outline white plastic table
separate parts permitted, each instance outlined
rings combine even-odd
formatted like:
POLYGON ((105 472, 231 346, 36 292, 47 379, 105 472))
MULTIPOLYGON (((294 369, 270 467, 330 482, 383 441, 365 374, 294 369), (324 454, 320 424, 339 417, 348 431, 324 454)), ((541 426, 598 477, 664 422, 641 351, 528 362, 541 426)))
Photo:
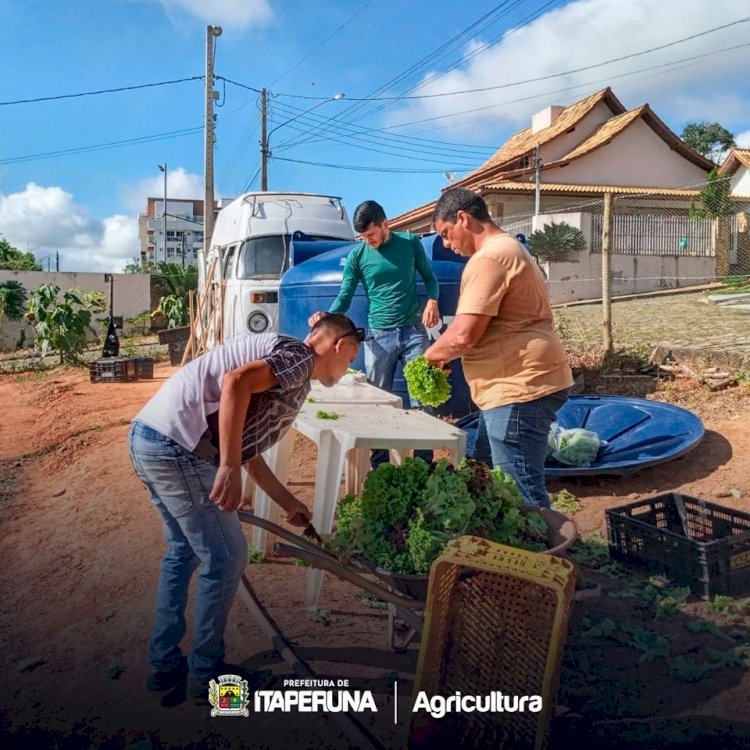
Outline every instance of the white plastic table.
MULTIPOLYGON (((402 457, 417 449, 441 449, 449 451, 451 460, 455 463, 465 454, 467 437, 464 431, 436 418, 419 411, 405 411, 386 404, 372 404, 351 402, 330 404, 326 411, 335 411, 340 417, 335 420, 320 419, 315 416, 322 402, 305 403, 287 436, 266 453, 266 460, 281 482, 285 482, 295 431, 312 440, 318 446, 318 455, 312 517, 315 528, 323 535, 332 531, 341 480, 349 451, 383 448, 395 451, 402 457)), ((306 605, 309 610, 317 608, 324 571, 310 569, 308 573, 306 605)), ((264 493, 257 491, 255 503, 255 514, 277 522, 281 511, 264 493)), ((264 549, 265 536, 261 529, 253 529, 253 542, 257 549, 264 549)))
MULTIPOLYGON (((312 383, 309 399, 315 399, 314 403, 328 404, 339 403, 377 404, 394 406, 398 408, 402 408, 402 401, 400 397, 367 383, 363 376, 354 376, 351 382, 341 382, 331 387, 326 387, 318 382, 312 383)), ((343 381, 349 376, 345 375, 343 381)))
MULTIPOLYGON (((350 403, 360 405, 369 405, 378 404, 401 408, 402 402, 400 397, 367 383, 363 373, 352 376, 346 375, 338 385, 327 387, 316 381, 312 383, 308 398, 313 400, 309 403, 319 409, 331 411, 330 404, 350 403)), ((266 452, 264 456, 269 465, 275 468, 276 475, 284 485, 287 481, 287 467, 296 432, 293 431, 286 439, 266 452)), ((346 492, 357 492, 369 468, 368 451, 357 451, 349 457, 346 492)), ((243 496, 250 502, 254 496, 253 505, 255 510, 268 508, 278 517, 280 513, 275 505, 261 489, 254 486, 247 472, 243 471, 243 496)), ((264 550, 266 545, 267 532, 255 526, 252 531, 252 545, 257 550, 264 550)))

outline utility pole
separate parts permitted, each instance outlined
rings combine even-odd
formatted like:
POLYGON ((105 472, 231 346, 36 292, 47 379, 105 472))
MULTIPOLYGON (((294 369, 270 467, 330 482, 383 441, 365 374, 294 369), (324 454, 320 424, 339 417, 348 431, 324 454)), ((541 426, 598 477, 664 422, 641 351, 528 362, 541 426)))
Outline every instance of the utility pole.
POLYGON ((56 272, 59 272, 60 268, 59 263, 59 251, 56 251, 56 272))
MULTIPOLYGON (((158 167, 163 172, 164 176, 163 201, 163 261, 167 263, 167 186, 168 166, 165 161, 164 165, 159 164, 158 167)), ((158 246, 155 246, 155 262, 158 263, 158 246)))
POLYGON ((186 240, 186 232, 182 232, 182 244, 181 253, 182 267, 184 270, 185 266, 186 240))
POLYGON ((541 172, 542 162, 540 154, 540 145, 538 142, 535 149, 534 163, 535 175, 535 216, 538 216, 540 212, 540 202, 541 180, 541 172))
POLYGON ((209 25, 206 31, 205 91, 204 149, 204 237, 202 266, 205 266, 210 245, 214 222, 214 160, 215 126, 214 103, 218 96, 218 92, 214 91, 214 39, 222 34, 222 27, 209 25))
POLYGON ((268 187, 268 164, 269 152, 267 136, 267 89, 263 88, 261 92, 261 132, 260 147, 261 169, 261 191, 267 191, 268 187))

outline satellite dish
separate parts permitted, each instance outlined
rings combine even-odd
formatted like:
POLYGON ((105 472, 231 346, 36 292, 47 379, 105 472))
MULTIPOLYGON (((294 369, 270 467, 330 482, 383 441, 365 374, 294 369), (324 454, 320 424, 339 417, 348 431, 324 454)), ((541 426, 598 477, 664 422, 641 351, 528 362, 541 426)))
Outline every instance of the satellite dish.
POLYGON ((456 180, 456 176, 454 173, 450 172, 444 172, 444 175, 447 180, 452 184, 456 180))

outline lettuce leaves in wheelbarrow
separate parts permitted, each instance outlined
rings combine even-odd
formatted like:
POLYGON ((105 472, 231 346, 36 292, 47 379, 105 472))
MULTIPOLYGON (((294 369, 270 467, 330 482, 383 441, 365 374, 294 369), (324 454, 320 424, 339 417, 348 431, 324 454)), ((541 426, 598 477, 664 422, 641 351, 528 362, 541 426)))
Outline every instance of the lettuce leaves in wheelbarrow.
POLYGON ((338 526, 329 546, 333 551, 346 554, 360 554, 383 569, 400 574, 426 574, 449 540, 469 533, 501 543, 540 551, 546 549, 547 524, 537 512, 522 512, 523 501, 512 477, 482 463, 464 459, 457 469, 443 459, 432 464, 408 457, 400 467, 386 462, 367 475, 361 496, 348 495, 338 506, 338 526))
POLYGON ((410 397, 426 405, 437 407, 448 401, 451 393, 451 388, 446 371, 429 364, 424 356, 419 356, 406 364, 402 370, 410 397))

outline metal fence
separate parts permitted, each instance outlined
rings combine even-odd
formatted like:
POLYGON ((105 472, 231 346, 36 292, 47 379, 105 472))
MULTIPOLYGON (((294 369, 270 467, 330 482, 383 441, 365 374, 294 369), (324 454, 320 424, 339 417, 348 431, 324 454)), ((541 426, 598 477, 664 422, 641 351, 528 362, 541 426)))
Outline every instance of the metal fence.
POLYGON ((542 206, 542 213, 535 219, 532 214, 509 216, 501 225, 507 231, 532 237, 532 224, 541 229, 553 222, 570 224, 568 234, 584 236, 585 242, 563 247, 556 254, 554 245, 531 245, 533 253, 542 248, 541 264, 546 274, 558 329, 570 350, 605 351, 616 349, 636 349, 646 354, 660 347, 664 350, 693 350, 705 361, 721 359, 724 354, 748 358, 746 369, 750 369, 750 310, 746 309, 750 296, 750 205, 735 204, 733 214, 718 219, 692 216, 690 197, 666 198, 638 195, 617 195, 562 205, 542 206), (605 217, 610 219, 608 245, 604 253, 605 217))
MULTIPOLYGON (((713 256, 713 220, 704 218, 694 218, 687 215, 659 215, 651 213, 637 214, 615 214, 613 223, 611 252, 615 254, 638 255, 662 255, 713 256)), ((603 218, 602 214, 593 214, 591 252, 601 253, 603 218)), ((624 208, 621 201, 618 206, 616 200, 616 209, 624 208)))

